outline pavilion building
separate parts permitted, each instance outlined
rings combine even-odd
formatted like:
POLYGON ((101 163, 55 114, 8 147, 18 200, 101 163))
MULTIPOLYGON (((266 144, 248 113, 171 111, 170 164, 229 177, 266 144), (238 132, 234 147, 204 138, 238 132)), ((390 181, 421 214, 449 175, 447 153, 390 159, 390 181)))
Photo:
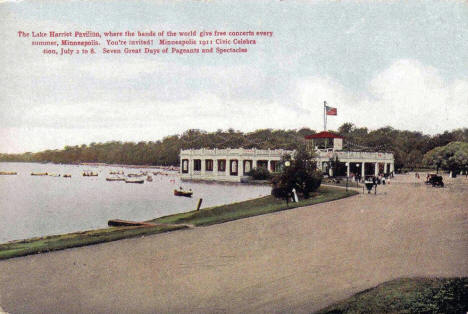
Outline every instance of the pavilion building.
MULTIPOLYGON (((245 180, 252 169, 262 167, 271 172, 276 172, 280 170, 282 157, 286 155, 293 155, 294 151, 281 149, 271 150, 247 149, 240 148, 236 149, 198 149, 180 150, 180 173, 181 179, 241 182, 245 180)), ((327 131, 305 136, 306 148, 314 152, 318 168, 328 175, 333 175, 333 170, 337 171, 336 176, 357 176, 363 178, 367 176, 376 176, 380 174, 388 174, 394 172, 394 155, 388 152, 352 151, 343 148, 343 137, 327 131)))
POLYGON ((359 176, 364 179, 367 176, 376 176, 380 174, 388 174, 394 172, 394 157, 393 153, 387 152, 353 151, 343 148, 343 137, 327 131, 324 131, 319 133, 305 136, 306 146, 309 150, 313 150, 315 153, 318 167, 325 173, 333 176, 333 170, 331 166, 333 160, 338 164, 336 168, 339 173, 334 174, 337 176, 359 176))
POLYGON ((277 172, 280 168, 280 162, 283 156, 287 155, 291 155, 295 152, 281 149, 273 150, 246 149, 241 148, 237 149, 197 149, 181 150, 180 155, 180 175, 182 179, 208 180, 238 182, 241 182, 248 177, 248 173, 254 168, 264 168, 271 172, 277 172))

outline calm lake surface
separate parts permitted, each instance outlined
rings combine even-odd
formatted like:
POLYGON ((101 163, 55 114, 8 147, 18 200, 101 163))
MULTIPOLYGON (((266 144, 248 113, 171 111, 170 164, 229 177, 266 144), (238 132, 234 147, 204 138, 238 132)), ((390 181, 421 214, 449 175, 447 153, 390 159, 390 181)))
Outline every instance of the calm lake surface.
POLYGON ((203 198, 202 208, 250 199, 269 194, 271 189, 267 186, 236 184, 181 182, 177 172, 165 172, 169 175, 152 175, 154 181, 141 184, 131 184, 120 181, 110 182, 105 180, 110 171, 124 171, 125 174, 146 171, 151 174, 162 170, 152 168, 136 169, 122 167, 42 164, 34 163, 0 163, 0 171, 16 171, 18 175, 0 175, 0 243, 33 237, 81 231, 107 227, 108 219, 125 219, 139 221, 194 210, 199 198, 203 198), (191 198, 173 196, 173 190, 180 186, 193 191, 195 195, 191 198), (60 174, 72 174, 71 178, 43 176, 31 176, 31 172, 44 172, 60 174), (81 174, 86 170, 96 172, 100 175, 96 177, 85 177, 81 174))

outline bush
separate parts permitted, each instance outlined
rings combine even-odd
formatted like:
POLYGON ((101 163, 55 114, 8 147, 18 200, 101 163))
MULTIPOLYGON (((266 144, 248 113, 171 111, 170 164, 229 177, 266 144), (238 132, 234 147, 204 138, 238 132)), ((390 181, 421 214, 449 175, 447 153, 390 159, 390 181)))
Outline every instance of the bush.
POLYGON ((317 170, 315 162, 312 155, 304 149, 299 149, 296 153, 293 161, 289 156, 282 162, 290 166, 284 166, 281 173, 271 180, 273 184, 272 195, 281 198, 287 198, 293 189, 296 189, 297 193, 302 194, 305 199, 309 198, 311 192, 316 191, 320 186, 322 178, 321 172, 317 170))
POLYGON ((261 168, 256 168, 247 173, 247 175, 252 177, 255 180, 268 180, 271 178, 271 174, 270 173, 266 168, 260 167, 261 168))

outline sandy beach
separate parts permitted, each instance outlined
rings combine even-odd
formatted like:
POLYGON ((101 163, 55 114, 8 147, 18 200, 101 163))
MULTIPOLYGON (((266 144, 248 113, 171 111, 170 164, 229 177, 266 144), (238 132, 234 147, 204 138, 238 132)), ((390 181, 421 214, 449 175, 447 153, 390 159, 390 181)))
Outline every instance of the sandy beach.
POLYGON ((0 261, 0 307, 11 313, 263 313, 285 312, 308 313, 388 280, 403 277, 468 276, 468 181, 465 177, 445 178, 446 188, 435 188, 426 185, 411 174, 397 176, 389 185, 378 187, 377 194, 362 194, 342 200, 209 226, 79 248, 0 261))

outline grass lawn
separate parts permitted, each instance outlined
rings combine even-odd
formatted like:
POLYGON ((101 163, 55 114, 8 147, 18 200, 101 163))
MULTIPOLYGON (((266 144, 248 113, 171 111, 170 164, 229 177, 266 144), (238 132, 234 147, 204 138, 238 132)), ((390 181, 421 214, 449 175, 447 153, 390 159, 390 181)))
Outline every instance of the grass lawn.
MULTIPOLYGON (((189 224, 197 226, 214 224, 283 210, 330 201, 357 194, 357 192, 351 190, 347 192, 343 189, 328 187, 321 187, 312 197, 306 200, 302 200, 298 203, 289 203, 288 208, 284 200, 278 200, 271 196, 225 205, 179 214, 172 215, 159 218, 149 221, 150 222, 165 224, 189 224)), ((4 259, 57 250, 119 240, 121 239, 165 232, 186 228, 186 225, 169 226, 165 225, 159 225, 152 227, 114 227, 88 231, 34 238, 0 244, 0 260, 4 259)))
POLYGON ((351 190, 347 191, 341 188, 325 187, 320 187, 318 191, 314 193, 311 198, 302 200, 297 203, 289 203, 289 207, 284 200, 275 199, 272 195, 256 199, 231 204, 208 208, 190 212, 162 217, 152 220, 151 222, 176 224, 181 223, 192 224, 196 226, 210 225, 243 218, 270 213, 304 206, 316 204, 339 199, 357 194, 359 193, 351 190))
POLYGON ((365 290, 343 301, 320 310, 317 314, 365 313, 468 313, 468 278, 464 278, 410 278, 398 279, 384 283, 374 288, 365 290))
POLYGON ((174 230, 186 228, 185 226, 157 226, 153 227, 113 227, 101 229, 57 235, 33 238, 24 240, 8 242, 0 245, 0 260, 5 259, 39 253, 52 251, 100 243, 113 241, 122 239, 151 234, 166 232, 174 230))

